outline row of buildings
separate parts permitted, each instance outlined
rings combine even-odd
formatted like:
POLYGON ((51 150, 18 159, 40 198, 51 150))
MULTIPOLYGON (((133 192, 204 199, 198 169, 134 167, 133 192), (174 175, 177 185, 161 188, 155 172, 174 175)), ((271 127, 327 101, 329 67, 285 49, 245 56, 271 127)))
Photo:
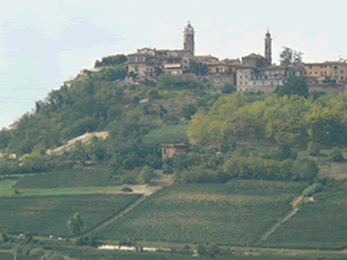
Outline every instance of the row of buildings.
POLYGON ((270 92, 274 91, 277 86, 283 84, 285 78, 291 75, 300 76, 305 76, 309 84, 321 84, 330 81, 340 84, 345 84, 347 81, 347 63, 340 61, 329 61, 318 63, 302 63, 295 65, 277 65, 272 64, 272 41, 270 32, 268 30, 265 35, 265 45, 264 56, 252 53, 241 58, 220 60, 216 57, 210 55, 200 56, 195 54, 195 44, 194 40, 195 32, 193 27, 189 21, 183 32, 183 49, 174 50, 166 49, 146 48, 138 49, 136 53, 129 54, 127 63, 128 69, 128 73, 132 72, 141 76, 149 76, 154 74, 159 71, 176 75, 186 73, 191 62, 197 62, 205 64, 208 69, 208 74, 217 76, 222 75, 230 75, 230 82, 236 85, 239 91, 255 91, 270 92))

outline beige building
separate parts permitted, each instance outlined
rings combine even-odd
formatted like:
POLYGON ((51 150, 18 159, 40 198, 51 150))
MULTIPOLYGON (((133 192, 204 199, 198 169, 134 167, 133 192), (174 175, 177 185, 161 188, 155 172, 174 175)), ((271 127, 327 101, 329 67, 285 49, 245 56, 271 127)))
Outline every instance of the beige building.
POLYGON ((306 76, 310 82, 314 82, 323 83, 323 81, 335 80, 337 84, 338 83, 346 83, 347 81, 347 63, 340 61, 325 61, 327 62, 315 63, 305 63, 304 65, 305 71, 304 76, 306 76))
POLYGON ((179 144, 163 144, 161 145, 162 149, 162 159, 164 160, 168 158, 172 158, 175 154, 180 153, 187 153, 189 150, 189 146, 185 144, 181 143, 179 144))

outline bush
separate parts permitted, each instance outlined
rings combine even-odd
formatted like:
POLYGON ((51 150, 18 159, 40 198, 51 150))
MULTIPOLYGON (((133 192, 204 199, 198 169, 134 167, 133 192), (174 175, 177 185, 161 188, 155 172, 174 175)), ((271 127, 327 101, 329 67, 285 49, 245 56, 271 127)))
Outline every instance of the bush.
POLYGON ((4 242, 8 242, 9 241, 8 232, 7 231, 3 231, 1 234, 2 240, 4 242))
POLYGON ((341 151, 336 147, 330 152, 328 160, 329 159, 330 161, 337 162, 344 162, 345 160, 341 151))
POLYGON ((149 166, 145 165, 147 166, 144 166, 140 174, 140 179, 145 183, 150 183, 150 182, 156 175, 153 168, 149 166))
POLYGON ((303 190, 302 195, 307 196, 311 196, 315 193, 321 192, 323 189, 324 188, 322 184, 318 183, 314 183, 314 184, 303 190))
POLYGON ((320 153, 320 148, 319 144, 312 141, 310 141, 307 146, 307 150, 311 156, 315 156, 314 157, 319 155, 320 153))
POLYGON ((31 257, 35 257, 42 256, 44 253, 42 248, 36 248, 32 249, 29 253, 29 254, 31 257))
POLYGON ((310 159, 305 158, 303 159, 298 159, 294 161, 291 171, 293 175, 293 180, 297 180, 296 181, 300 180, 307 181, 315 179, 318 174, 319 169, 318 167, 314 161, 310 159))

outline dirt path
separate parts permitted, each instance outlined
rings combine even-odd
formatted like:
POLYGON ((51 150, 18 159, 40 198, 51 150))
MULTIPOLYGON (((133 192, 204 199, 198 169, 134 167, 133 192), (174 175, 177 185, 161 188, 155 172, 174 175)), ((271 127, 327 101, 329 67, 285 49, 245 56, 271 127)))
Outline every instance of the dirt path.
MULTIPOLYGON (((113 222, 118 219, 131 210, 141 203, 141 202, 145 200, 147 196, 149 196, 156 191, 161 189, 165 186, 170 186, 174 183, 174 179, 172 175, 168 175, 160 174, 158 179, 152 180, 159 186, 140 185, 133 185, 129 186, 134 191, 132 192, 127 192, 126 194, 133 194, 131 193, 143 194, 143 196, 134 203, 129 206, 115 216, 109 220, 104 222, 95 228, 84 234, 78 237, 78 238, 87 236, 98 231, 107 225, 113 222)), ((111 193, 120 194, 124 194, 126 193, 122 192, 116 191, 118 192, 113 192, 111 193)))
POLYGON ((138 205, 143 201, 145 200, 146 196, 143 196, 134 203, 130 206, 126 208, 118 214, 109 220, 103 223, 99 226, 88 232, 77 238, 84 237, 85 237, 89 235, 98 231, 107 225, 111 223, 121 217, 128 212, 138 205))
POLYGON ((288 220, 293 216, 296 214, 299 209, 299 207, 296 207, 298 204, 303 198, 303 196, 299 196, 299 197, 293 199, 293 200, 291 203, 292 207, 293 205, 293 210, 288 214, 280 221, 269 230, 269 231, 262 235, 262 237, 255 243, 258 244, 262 242, 267 239, 269 235, 273 233, 281 224, 288 220))

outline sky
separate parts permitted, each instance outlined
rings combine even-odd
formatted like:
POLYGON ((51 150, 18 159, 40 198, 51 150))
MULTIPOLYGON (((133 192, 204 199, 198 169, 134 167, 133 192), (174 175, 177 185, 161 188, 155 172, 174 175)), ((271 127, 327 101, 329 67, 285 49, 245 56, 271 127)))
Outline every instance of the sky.
POLYGON ((35 101, 43 100, 52 89, 59 89, 63 82, 76 76, 81 69, 93 67, 95 60, 114 54, 128 54, 134 52, 139 48, 148 47, 180 49, 183 45, 183 30, 189 19, 195 30, 195 55, 210 54, 219 58, 240 58, 251 53, 264 54, 264 37, 268 27, 273 40, 273 62, 279 63, 279 54, 284 46, 303 52, 303 61, 308 62, 347 59, 347 47, 346 20, 347 0, 293 0, 289 1, 275 0, 247 0, 243 1, 223 0, 174 0, 97 0, 32 0, 7 1, 0 9, 0 128, 8 127, 21 117, 24 113, 32 111, 35 106, 35 101))

